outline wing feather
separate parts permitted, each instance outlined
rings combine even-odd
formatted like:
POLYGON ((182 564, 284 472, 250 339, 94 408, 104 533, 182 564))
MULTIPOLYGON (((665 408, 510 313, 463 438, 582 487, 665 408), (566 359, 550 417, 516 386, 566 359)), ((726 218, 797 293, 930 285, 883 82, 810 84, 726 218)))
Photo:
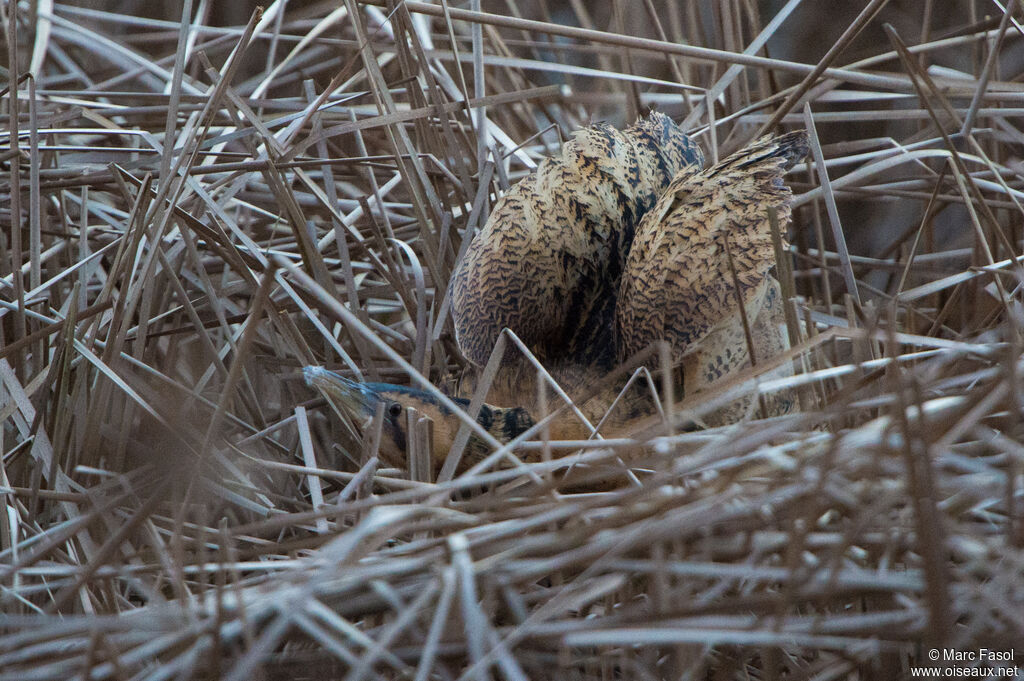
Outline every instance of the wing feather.
POLYGON ((676 362, 692 352, 719 327, 732 325, 739 315, 732 277, 726 258, 724 240, 728 239, 748 319, 755 320, 768 285, 769 271, 775 264, 767 208, 776 208, 782 227, 788 223, 790 189, 781 181, 785 171, 807 153, 806 134, 798 132, 775 138, 764 138, 713 167, 704 170, 684 169, 675 177, 654 208, 641 220, 620 286, 617 313, 620 358, 624 358, 663 338, 670 342, 676 362))
POLYGON ((541 358, 587 365, 614 363, 614 309, 618 285, 638 222, 679 169, 690 163, 699 167, 703 160, 699 149, 666 115, 653 113, 621 132, 603 123, 579 131, 563 147, 560 154, 541 163, 537 170, 510 189, 498 202, 483 229, 475 237, 453 275, 450 290, 457 343, 468 359, 479 365, 485 363, 500 332, 508 326, 541 358))

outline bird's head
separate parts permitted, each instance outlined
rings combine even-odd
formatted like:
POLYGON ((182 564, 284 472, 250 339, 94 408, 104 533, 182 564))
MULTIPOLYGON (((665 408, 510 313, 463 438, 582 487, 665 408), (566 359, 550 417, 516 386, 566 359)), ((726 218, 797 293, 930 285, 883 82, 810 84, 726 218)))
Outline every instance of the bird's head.
MULTIPOLYGON (((321 367, 307 366, 303 371, 306 383, 317 389, 333 404, 344 410, 357 426, 364 430, 369 426, 380 405, 383 404, 383 420, 381 432, 380 453, 385 460, 400 465, 405 462, 409 438, 406 410, 412 408, 433 421, 432 453, 435 472, 443 464, 461 424, 459 417, 444 405, 431 393, 405 386, 383 383, 353 381, 321 367)), ((479 424, 501 442, 508 442, 532 426, 535 422, 527 410, 521 407, 503 408, 483 404, 476 420, 479 424)), ((470 439, 462 459, 463 467, 480 459, 487 453, 486 444, 474 434, 470 439)), ((460 408, 467 409, 470 401, 460 398, 451 398, 460 408)))

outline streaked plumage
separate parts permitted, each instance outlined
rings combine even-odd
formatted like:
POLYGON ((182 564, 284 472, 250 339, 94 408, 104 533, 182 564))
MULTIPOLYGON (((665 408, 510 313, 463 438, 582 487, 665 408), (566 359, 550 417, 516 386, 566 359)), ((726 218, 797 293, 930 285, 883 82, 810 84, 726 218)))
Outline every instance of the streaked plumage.
POLYGON ((723 241, 727 238, 748 319, 753 321, 761 310, 772 280, 768 272, 776 264, 767 212, 768 208, 776 208, 782 226, 789 222, 788 199, 792 192, 781 182, 784 172, 807 153, 806 138, 802 132, 759 141, 705 171, 691 165, 676 175, 653 209, 641 220, 619 289, 617 320, 620 360, 657 340, 668 340, 677 361, 695 351, 697 345, 715 331, 739 321, 739 310, 723 241))
MULTIPOLYGON (((782 179, 785 172, 808 153, 806 135, 801 131, 774 138, 763 138, 707 170, 691 166, 680 172, 640 223, 621 283, 617 305, 618 354, 621 360, 662 338, 671 344, 674 362, 683 364, 685 393, 692 394, 751 363, 732 276, 726 253, 727 238, 747 320, 751 327, 755 357, 764 360, 788 348, 778 282, 768 274, 776 262, 767 210, 775 208, 782 228, 790 221, 789 192, 782 179)), ((714 425, 738 419, 742 405, 736 405, 710 419, 714 425)), ((785 396, 770 405, 769 414, 783 413, 791 408, 785 396)))
POLYGON ((630 252, 636 226, 680 168, 702 166, 703 157, 699 148, 666 115, 654 113, 621 132, 603 123, 576 132, 557 156, 544 160, 536 170, 511 188, 496 205, 483 229, 474 238, 449 284, 457 344, 470 361, 483 366, 502 328, 512 328, 542 361, 558 361, 571 364, 610 366, 616 361, 614 345, 607 341, 614 335, 614 307, 620 279, 630 252))
MULTIPOLYGON (((621 132, 601 123, 578 132, 561 151, 512 188, 499 202, 457 266, 449 286, 457 344, 471 363, 484 365, 503 327, 512 329, 543 362, 584 372, 602 371, 660 339, 669 341, 674 362, 683 366, 685 392, 690 395, 750 364, 748 345, 723 242, 728 240, 756 358, 763 361, 787 348, 779 286, 769 273, 775 262, 767 210, 774 207, 783 229, 789 220, 789 191, 781 177, 808 152, 804 132, 763 139, 707 169, 699 148, 664 115, 654 113, 621 132)), ((427 394, 405 388, 356 384, 325 373, 310 381, 322 390, 347 392, 355 410, 382 399, 423 409, 448 425, 435 429, 435 458, 443 460, 451 441, 458 424, 455 415, 441 409, 427 394)), ((523 391, 512 410, 486 405, 479 422, 503 442, 535 423, 530 411, 521 407, 531 401, 533 391, 523 391), (502 430, 506 412, 517 415, 509 432, 502 430)), ((741 401, 716 412, 708 423, 726 423, 742 417, 749 403, 741 401)), ((786 413, 793 405, 784 395, 768 402, 768 414, 786 413)), ((571 425, 551 433, 555 437, 579 430, 571 425)), ((403 439, 396 433, 388 447, 397 448, 403 439)), ((487 452, 471 452, 470 463, 487 452)))

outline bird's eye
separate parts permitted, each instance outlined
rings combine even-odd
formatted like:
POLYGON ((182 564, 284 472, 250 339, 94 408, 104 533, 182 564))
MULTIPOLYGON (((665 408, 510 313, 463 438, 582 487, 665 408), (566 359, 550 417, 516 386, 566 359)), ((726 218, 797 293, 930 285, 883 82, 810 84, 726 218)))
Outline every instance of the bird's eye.
POLYGON ((392 402, 388 407, 388 415, 392 418, 396 418, 402 413, 403 409, 401 404, 397 402, 392 402))

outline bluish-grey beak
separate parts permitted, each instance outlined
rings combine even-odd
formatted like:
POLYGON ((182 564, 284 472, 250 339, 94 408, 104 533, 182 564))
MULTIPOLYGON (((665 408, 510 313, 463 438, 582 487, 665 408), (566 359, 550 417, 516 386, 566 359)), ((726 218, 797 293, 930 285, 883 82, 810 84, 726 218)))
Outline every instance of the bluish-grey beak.
POLYGON ((364 384, 356 382, 341 376, 320 366, 307 366, 303 368, 303 373, 306 384, 319 390, 328 400, 346 409, 353 418, 360 420, 371 417, 375 414, 378 405, 383 399, 377 392, 364 384))

